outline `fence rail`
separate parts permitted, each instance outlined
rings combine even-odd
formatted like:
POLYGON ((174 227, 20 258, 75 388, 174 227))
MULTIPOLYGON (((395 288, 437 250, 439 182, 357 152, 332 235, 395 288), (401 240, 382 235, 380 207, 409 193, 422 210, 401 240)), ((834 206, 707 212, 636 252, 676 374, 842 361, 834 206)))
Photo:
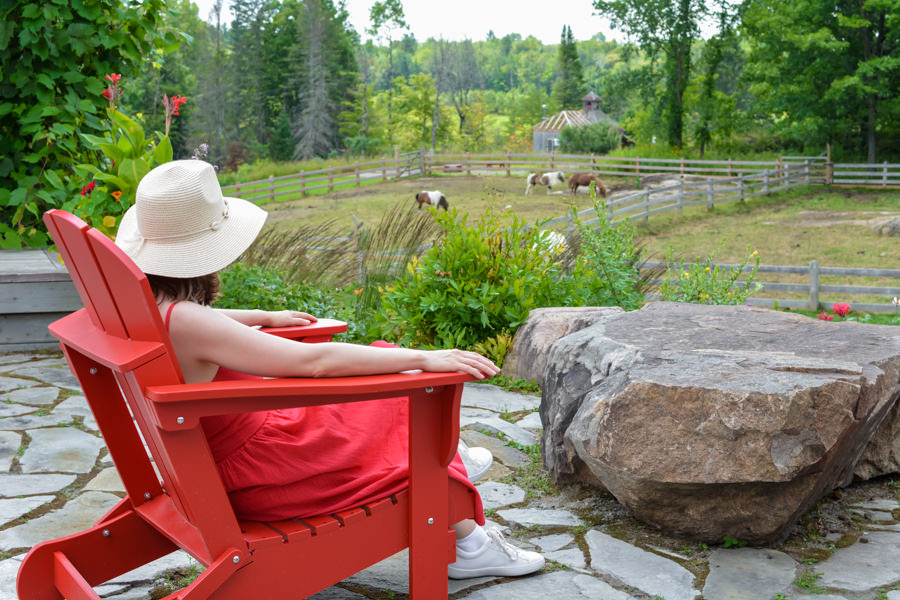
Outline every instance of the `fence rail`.
MULTIPOLYGON (((848 302, 854 311, 876 313, 896 312, 900 309, 892 303, 891 298, 900 296, 900 281, 893 285, 842 285, 822 282, 824 278, 864 278, 878 280, 900 280, 900 269, 882 269, 823 267, 814 260, 807 266, 793 266, 759 265, 758 273, 800 276, 793 278, 801 281, 786 282, 755 280, 764 287, 758 292, 769 297, 752 296, 747 299, 748 304, 772 307, 776 305, 780 307, 816 311, 828 306, 833 302, 848 302), (795 298, 774 298, 772 292, 792 292, 795 298), (882 302, 867 302, 872 296, 883 298, 882 302), (853 302, 851 296, 863 296, 860 302, 853 302), (823 300, 824 295, 830 295, 829 300, 823 300), (798 294, 804 298, 798 299, 798 294)), ((641 270, 664 267, 667 263, 655 262, 646 262, 641 265, 641 270)), ((723 270, 732 271, 741 265, 719 264, 723 270)), ((741 271, 748 273, 755 267, 745 265, 741 271)), ((659 294, 647 294, 648 299, 659 299, 659 294)), ((660 284, 663 280, 651 280, 652 284, 660 284)))
POLYGON ((658 174, 729 179, 734 177, 758 175, 767 172, 776 173, 788 166, 809 165, 808 182, 830 185, 875 185, 883 187, 900 187, 900 164, 832 163, 824 156, 784 156, 772 161, 643 158, 564 154, 477 154, 469 153, 430 155, 423 149, 414 152, 396 153, 390 157, 315 170, 224 186, 223 192, 255 202, 298 199, 313 194, 360 186, 368 182, 381 182, 420 175, 449 174, 518 176, 537 171, 587 171, 610 177, 641 177, 658 174))

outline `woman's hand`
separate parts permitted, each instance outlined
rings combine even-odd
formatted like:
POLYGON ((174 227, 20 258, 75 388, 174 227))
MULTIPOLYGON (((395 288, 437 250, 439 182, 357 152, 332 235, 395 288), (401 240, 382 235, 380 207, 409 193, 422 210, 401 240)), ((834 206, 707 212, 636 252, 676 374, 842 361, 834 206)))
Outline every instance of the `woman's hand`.
POLYGON ((264 317, 261 325, 265 327, 287 327, 308 325, 316 321, 316 317, 304 312, 289 310, 283 310, 281 311, 264 311, 264 317))
POLYGON ((453 349, 447 350, 425 351, 425 358, 424 371, 439 372, 449 372, 456 371, 470 374, 479 379, 487 378, 497 374, 500 370, 491 360, 474 352, 453 349))

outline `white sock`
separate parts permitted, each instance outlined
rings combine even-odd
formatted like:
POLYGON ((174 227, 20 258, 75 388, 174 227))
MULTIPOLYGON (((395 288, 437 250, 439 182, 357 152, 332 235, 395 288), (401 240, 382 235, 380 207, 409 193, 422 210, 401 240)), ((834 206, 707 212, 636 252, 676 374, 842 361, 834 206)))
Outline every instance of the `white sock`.
POLYGON ((488 540, 488 536, 482 527, 476 526, 472 533, 462 538, 456 540, 456 544, 457 548, 466 552, 473 552, 481 548, 488 540))

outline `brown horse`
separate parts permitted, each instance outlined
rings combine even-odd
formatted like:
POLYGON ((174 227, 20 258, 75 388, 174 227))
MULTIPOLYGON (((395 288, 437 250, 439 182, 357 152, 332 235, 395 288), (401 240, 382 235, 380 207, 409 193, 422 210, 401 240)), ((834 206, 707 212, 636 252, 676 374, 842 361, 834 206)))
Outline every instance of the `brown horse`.
POLYGON ((605 187, 599 178, 594 173, 575 173, 569 179, 569 188, 572 194, 577 193, 578 186, 584 186, 589 188, 591 183, 593 182, 596 190, 602 197, 606 197, 607 192, 605 187))

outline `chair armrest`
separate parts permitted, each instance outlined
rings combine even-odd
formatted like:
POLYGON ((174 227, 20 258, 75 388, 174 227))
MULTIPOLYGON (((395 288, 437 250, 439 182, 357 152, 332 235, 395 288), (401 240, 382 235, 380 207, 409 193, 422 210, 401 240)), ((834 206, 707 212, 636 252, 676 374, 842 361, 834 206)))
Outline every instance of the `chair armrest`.
POLYGON ((330 339, 332 335, 346 332, 348 327, 346 322, 333 319, 320 319, 315 322, 304 326, 269 328, 261 328, 261 331, 284 338, 302 340, 306 338, 314 338, 317 340, 324 338, 330 339))
POLYGON ((316 405, 341 403, 436 392, 442 387, 460 385, 475 378, 470 375, 462 373, 434 373, 422 372, 334 378, 289 378, 229 381, 148 387, 144 393, 155 409, 159 425, 166 430, 176 430, 194 427, 200 417, 316 405))

